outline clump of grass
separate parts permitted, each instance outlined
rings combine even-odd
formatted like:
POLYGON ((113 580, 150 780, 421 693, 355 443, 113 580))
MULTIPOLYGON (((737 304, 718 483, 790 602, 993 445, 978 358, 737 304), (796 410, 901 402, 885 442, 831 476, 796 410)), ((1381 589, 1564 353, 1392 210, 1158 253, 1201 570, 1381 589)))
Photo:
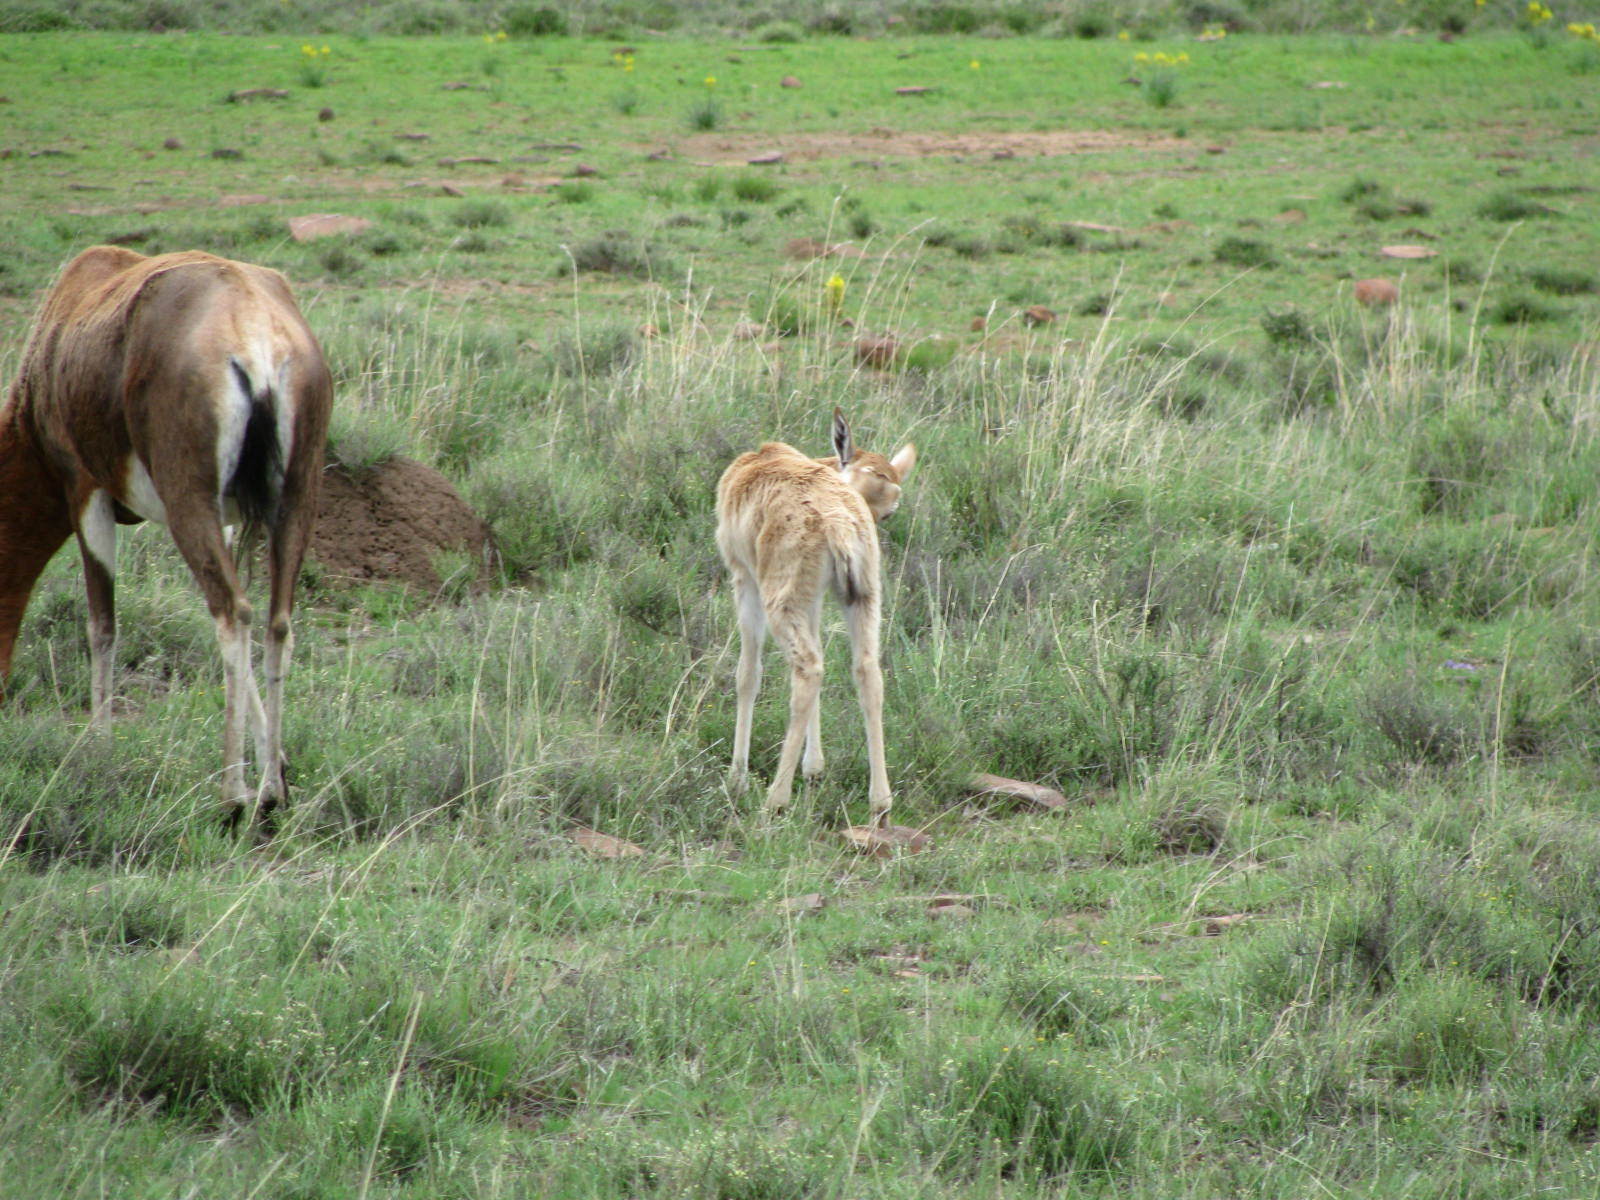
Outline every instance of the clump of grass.
POLYGON ((1180 89, 1179 77, 1176 71, 1162 69, 1154 71, 1142 82, 1141 91, 1147 102, 1154 108, 1163 109, 1173 106, 1177 101, 1180 89))
POLYGON ((759 42, 773 44, 794 44, 804 39, 804 30, 793 21, 770 21, 756 28, 753 32, 755 39, 759 42))
POLYGON ((501 24, 509 35, 522 37, 566 36, 569 31, 569 20, 562 11, 550 6, 520 1, 506 8, 501 24))
POLYGON ((505 204, 491 200, 471 200, 463 203, 450 213, 450 221, 457 226, 466 229, 502 228, 511 225, 512 218, 510 210, 505 204))
POLYGON ((1315 334, 1310 322, 1304 312, 1296 307, 1291 306, 1283 309, 1266 311, 1259 319, 1259 323, 1270 344, 1278 348, 1291 349, 1303 349, 1315 345, 1315 334))
POLYGON ((1348 204, 1353 204, 1379 195, 1383 189, 1381 184, 1369 178, 1358 176, 1350 181, 1338 194, 1338 200, 1348 204))
POLYGON ((1479 215, 1491 220, 1508 221, 1526 220, 1554 215, 1556 211, 1516 191, 1508 190, 1499 192, 1485 200, 1477 209, 1479 215))
POLYGON ((714 97, 706 96, 691 105, 686 114, 686 121, 689 128, 694 131, 710 131, 720 127, 724 118, 723 109, 714 97))
POLYGON ((776 197, 781 190, 775 181, 765 176, 749 174, 734 178, 731 187, 732 194, 738 199, 749 202, 762 203, 769 201, 776 197))
POLYGON ((664 251, 649 240, 624 231, 613 230, 583 241, 571 249, 570 259, 562 265, 561 274, 573 271, 625 275, 643 279, 671 278, 676 275, 676 267, 664 251))
POLYGON ((585 180, 570 180, 559 183, 552 189, 557 199, 563 203, 574 204, 587 203, 595 197, 596 189, 593 184, 585 180))
POLYGON ((629 88, 612 95, 611 104, 615 111, 622 115, 633 115, 638 109, 642 100, 636 89, 629 88))
POLYGON ((1265 269, 1275 267, 1278 262, 1276 255, 1269 244, 1258 240, 1231 236, 1220 240, 1213 249, 1213 257, 1217 262, 1243 269, 1265 269))
POLYGON ((559 335, 552 352, 553 361, 558 371, 569 376, 601 376, 620 370, 633 362, 640 349, 639 335, 632 324, 624 321, 589 323, 578 330, 568 330, 559 335))
POLYGON ((1579 268, 1535 267, 1529 269, 1526 274, 1529 281, 1537 290, 1554 295, 1568 296, 1592 294, 1600 290, 1600 285, 1594 272, 1579 268))
POLYGON ((1068 1050, 1057 1045, 1034 1045, 1031 1039, 1019 1036, 1013 1044, 989 1038, 958 1053, 943 1069, 938 1082, 929 1090, 939 1097, 938 1110, 958 1117, 965 1137, 945 1146, 940 1165, 942 1173, 962 1175, 972 1172, 976 1164, 991 1158, 1002 1174, 1017 1174, 1029 1178, 1056 1178, 1075 1171, 1102 1171, 1127 1153, 1136 1139, 1132 1117, 1106 1087, 1068 1057, 1068 1050))
POLYGON ((1528 324, 1553 320, 1560 316, 1559 309, 1540 300, 1534 296, 1522 293, 1514 293, 1503 298, 1493 305, 1489 313, 1490 319, 1500 324, 1528 324))
POLYGON ((322 249, 318 255, 318 260, 324 272, 333 277, 341 279, 352 278, 362 270, 363 260, 358 251, 342 243, 335 242, 322 249))
POLYGON ((692 193, 694 198, 704 203, 710 203, 714 201, 720 196, 723 186, 723 180, 720 176, 708 174, 701 177, 693 184, 692 193))

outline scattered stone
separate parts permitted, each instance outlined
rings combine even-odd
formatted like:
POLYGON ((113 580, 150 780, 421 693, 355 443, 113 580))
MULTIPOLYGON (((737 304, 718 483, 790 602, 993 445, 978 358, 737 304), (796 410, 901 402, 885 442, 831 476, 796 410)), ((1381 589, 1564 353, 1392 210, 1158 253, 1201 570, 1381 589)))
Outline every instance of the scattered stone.
POLYGON ((448 197, 457 198, 462 198, 466 195, 463 190, 449 183, 439 185, 442 194, 448 197))
POLYGON ((955 920, 967 920, 977 915, 977 910, 952 898, 940 897, 926 907, 926 912, 929 918, 955 920))
POLYGON ((476 86, 471 83, 462 81, 451 81, 442 85, 442 90, 448 91, 452 91, 472 90, 476 86))
POLYGON ((444 167, 453 167, 463 165, 495 165, 499 163, 499 159, 486 156, 466 156, 460 157, 441 158, 437 164, 444 167))
POLYGON ((1056 314, 1045 305, 1032 305, 1022 313, 1024 323, 1030 327, 1036 327, 1053 323, 1056 319, 1056 314))
POLYGON ((1342 81, 1315 81, 1307 85, 1311 90, 1343 89, 1348 86, 1346 82, 1342 81))
POLYGON ((230 147, 217 147, 210 152, 210 157, 219 160, 240 160, 244 158, 244 153, 241 149, 230 147))
POLYGON ((792 75, 786 75, 780 81, 780 87, 784 88, 797 89, 803 86, 800 80, 796 77, 792 75))
POLYGON ((318 113, 318 118, 319 122, 326 123, 332 121, 336 115, 334 111, 331 107, 323 106, 318 113))
POLYGON ((162 143, 164 150, 173 151, 181 149, 183 145, 182 140, 175 136, 169 136, 162 143))
POLYGON ((642 848, 631 842, 582 827, 576 827, 571 833, 572 840, 582 849, 597 857, 614 860, 642 857, 645 853, 642 848))
POLYGON ((898 850, 908 854, 920 853, 932 846, 932 840, 921 831, 908 827, 893 825, 888 825, 881 827, 855 826, 845 829, 842 835, 851 846, 860 851, 878 857, 890 857, 898 850))
POLYGON ((288 219, 291 238, 299 243, 330 236, 361 233, 372 226, 370 219, 336 214, 311 214, 288 219))
POLYGON ((394 135, 397 140, 416 142, 421 142, 431 140, 431 135, 425 132, 399 132, 394 135))
POLYGON ((1209 155, 1221 155, 1226 153, 1226 148, 1220 145, 1213 144, 1205 147, 1205 153, 1209 155))
POLYGON ((854 356, 857 362, 874 368, 885 369, 893 365, 900 348, 898 341, 891 336, 862 337, 854 343, 854 356))
POLYGON ((991 157, 994 160, 1006 160, 1015 159, 1017 156, 1014 150, 1007 148, 1002 148, 992 152, 991 157))
POLYGON ((218 204, 222 207, 242 207, 270 203, 272 198, 265 194, 231 194, 219 197, 218 204))
POLYGON ((748 165, 769 165, 780 164, 785 160, 782 152, 772 151, 747 159, 748 165))
POLYGON ((44 148, 29 152, 29 158, 68 157, 73 157, 68 151, 55 148, 44 148))
POLYGON ((648 161, 665 161, 669 160, 673 157, 670 150, 662 149, 650 153, 646 157, 648 161))
POLYGON ((935 90, 932 86, 904 86, 895 88, 895 94, 904 96, 925 94, 935 90))
POLYGON ((599 169, 590 164, 580 163, 573 168, 571 175, 578 178, 585 178, 598 176, 600 174, 599 169))
POLYGON ((280 100, 287 100, 290 94, 286 89, 266 87, 253 88, 237 90, 228 94, 227 103, 237 103, 251 101, 259 99, 280 100))
POLYGON ((1391 280, 1384 278, 1368 278, 1355 281, 1353 288, 1355 300, 1365 307, 1371 308, 1394 305, 1400 298, 1399 287, 1391 280))
POLYGON ((1093 232, 1114 235, 1126 235, 1133 232, 1125 227, 1086 221, 1071 221, 1063 223, 1068 227, 1093 232))
POLYGON ((780 911, 800 915, 821 911, 826 905, 826 899, 819 893, 811 893, 788 898, 781 902, 779 906, 780 911))
POLYGON ((987 322, 985 316, 977 316, 972 319, 969 327, 971 331, 980 333, 985 331, 987 327, 987 322))
POLYGON ((1380 248, 1379 252, 1380 256, 1401 259, 1422 259, 1434 257, 1438 254, 1438 250, 1418 245, 1392 245, 1380 248))
POLYGON ((1052 811, 1067 807, 1067 799, 1061 792, 1044 785, 1016 780, 985 773, 978 773, 973 776, 968 785, 970 792, 979 797, 997 795, 1012 797, 1041 810, 1052 811))

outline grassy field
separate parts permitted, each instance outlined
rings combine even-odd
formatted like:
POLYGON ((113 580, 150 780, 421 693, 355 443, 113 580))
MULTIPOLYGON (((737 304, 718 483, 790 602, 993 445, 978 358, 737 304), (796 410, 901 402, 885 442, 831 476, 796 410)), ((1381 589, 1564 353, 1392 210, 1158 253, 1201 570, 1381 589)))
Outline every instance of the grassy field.
MULTIPOLYGON (((63 553, 34 598, 0 725, 0 1195, 342 1197, 1505 1197, 1600 1194, 1600 567, 1599 49, 1574 10, 1532 26, 1515 9, 1492 35, 1195 36, 1113 22, 1103 37, 549 38, 56 33, 0 35, 0 379, 10 380, 35 297, 74 250, 108 239, 150 252, 197 246, 286 270, 336 370, 335 458, 356 472, 403 452, 441 468, 493 525, 500 557, 486 592, 455 562, 439 597, 342 587, 308 569, 287 721, 296 807, 269 844, 229 839, 218 821, 215 769, 222 690, 209 619, 168 540, 154 528, 121 539, 119 720, 108 739, 88 735, 84 607, 75 556, 63 553), (885 537, 887 738, 897 817, 932 836, 924 854, 863 859, 838 834, 866 813, 866 765, 841 623, 828 610, 827 775, 774 827, 725 790, 738 638, 712 534, 714 482, 733 454, 775 437, 821 453, 835 403, 871 449, 915 439, 921 460, 885 537), (1028 815, 965 794, 975 769, 1056 784, 1068 812, 1028 815), (367 218, 363 232, 297 243, 287 220, 316 212, 367 218), (1355 280, 1396 282, 1394 307, 1357 306, 1355 280), (865 336, 896 339, 889 370, 856 361, 865 336)), ((787 710, 775 660, 756 717, 753 769, 771 770, 787 710)))

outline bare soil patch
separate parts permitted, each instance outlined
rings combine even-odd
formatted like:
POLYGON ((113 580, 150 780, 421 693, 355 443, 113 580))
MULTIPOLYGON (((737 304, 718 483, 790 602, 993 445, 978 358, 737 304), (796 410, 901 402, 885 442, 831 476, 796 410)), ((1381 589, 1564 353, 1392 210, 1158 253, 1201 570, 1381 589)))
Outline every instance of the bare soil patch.
POLYGON ((1102 130, 1071 130, 946 133, 875 128, 864 133, 819 132, 779 134, 706 133, 689 136, 678 143, 677 152, 685 157, 725 164, 745 164, 753 153, 777 151, 789 162, 840 158, 881 157, 1022 157, 1048 157, 1132 149, 1192 149, 1184 141, 1169 136, 1102 130))

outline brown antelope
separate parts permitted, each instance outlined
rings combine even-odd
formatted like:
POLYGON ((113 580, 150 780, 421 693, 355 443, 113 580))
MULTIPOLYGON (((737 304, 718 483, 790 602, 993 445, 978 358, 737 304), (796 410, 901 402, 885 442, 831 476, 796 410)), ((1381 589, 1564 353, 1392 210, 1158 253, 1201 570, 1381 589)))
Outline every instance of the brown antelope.
POLYGON ((916 449, 909 442, 891 458, 855 449, 843 413, 836 407, 831 431, 837 457, 812 460, 784 443, 768 443, 737 458, 722 475, 718 488, 718 545, 732 577, 740 634, 736 724, 730 781, 736 791, 746 787, 753 711, 762 673, 761 651, 768 628, 783 650, 791 668, 790 717, 777 768, 766 795, 767 812, 782 811, 790 800, 794 773, 804 737, 803 774, 810 780, 823 770, 819 699, 823 670, 819 619, 824 591, 832 589, 843 609, 853 647, 853 670, 869 750, 871 815, 874 823, 884 823, 892 802, 883 746, 881 669, 878 661, 881 587, 876 523, 896 511, 904 481, 915 463, 916 449))
POLYGON ((193 251, 148 257, 115 246, 96 246, 69 262, 40 306, 0 423, 0 697, 10 668, 18 628, 35 580, 69 534, 77 534, 88 597, 93 726, 103 727, 111 717, 115 629, 113 601, 116 525, 150 519, 164 523, 202 591, 215 623, 225 675, 222 792, 234 818, 252 803, 263 813, 287 798, 282 748, 283 685, 290 653, 293 592, 316 511, 333 385, 319 346, 278 272, 193 251), (224 531, 224 522, 266 531, 270 609, 264 637, 265 706, 257 689, 251 659, 251 612, 224 531), (243 738, 249 725, 261 780, 254 794, 246 788, 243 738))

